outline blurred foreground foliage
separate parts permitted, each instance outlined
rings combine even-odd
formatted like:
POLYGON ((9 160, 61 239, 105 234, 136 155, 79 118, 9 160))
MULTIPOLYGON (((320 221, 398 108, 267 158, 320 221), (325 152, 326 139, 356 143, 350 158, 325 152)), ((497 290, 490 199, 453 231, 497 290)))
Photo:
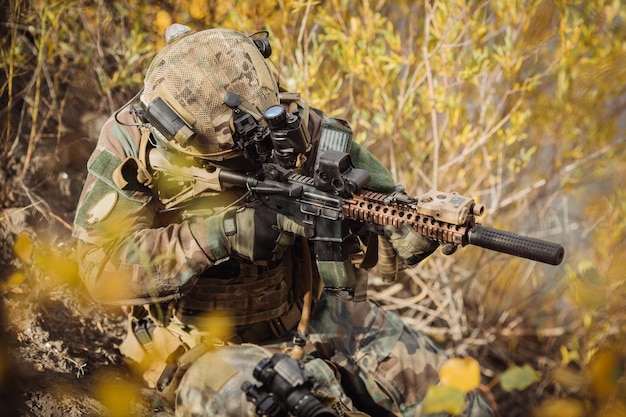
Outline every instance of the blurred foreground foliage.
MULTIPOLYGON (((76 130, 94 140, 93 125, 132 97, 141 87, 143 71, 163 42, 164 29, 174 21, 199 29, 224 26, 248 33, 268 29, 280 82, 332 116, 348 119, 357 138, 384 162, 409 193, 417 195, 432 188, 469 195, 488 207, 483 224, 563 243, 567 256, 562 267, 549 267, 473 248, 462 249, 452 257, 437 255, 402 277, 399 285, 379 286, 374 296, 389 309, 397 310, 408 324, 431 335, 454 356, 478 359, 484 389, 501 415, 527 415, 531 407, 537 416, 626 415, 625 365, 626 245, 626 146, 626 9, 619 0, 427 1, 268 0, 264 1, 183 0, 171 1, 8 0, 0 4, 0 132, 3 223, 7 221, 7 208, 28 207, 19 188, 27 189, 36 151, 51 144, 57 158, 62 159, 76 130)), ((32 242, 19 237, 14 250, 23 263, 29 260, 32 242)), ((476 368, 471 364, 445 371, 474 382, 476 368)), ((52 216, 50 220, 71 223, 71 217, 52 216)), ((16 272, 7 283, 19 283, 24 278, 16 272)), ((41 267, 50 268, 51 261, 38 256, 41 267)), ((53 247, 41 252, 55 257, 53 247)))

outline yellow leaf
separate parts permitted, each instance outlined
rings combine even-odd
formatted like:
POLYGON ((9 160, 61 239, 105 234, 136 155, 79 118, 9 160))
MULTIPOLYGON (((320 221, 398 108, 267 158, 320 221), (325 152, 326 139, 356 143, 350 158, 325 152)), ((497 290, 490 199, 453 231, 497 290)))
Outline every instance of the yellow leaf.
POLYGON ((540 404, 533 412, 533 417, 582 417, 586 415, 583 404, 579 401, 571 399, 548 399, 540 404))
POLYGON ((188 11, 192 18, 196 19, 200 19, 204 17, 207 13, 206 9, 207 5, 204 0, 193 0, 189 2, 188 11))
POLYGON ((626 404, 623 399, 613 399, 606 402, 609 403, 600 410, 598 410, 594 417, 626 417, 626 404))
POLYGON ((37 256, 34 257, 37 268, 45 273, 53 286, 58 286, 68 284, 78 285, 79 279, 78 274, 77 265, 73 259, 62 252, 53 248, 47 248, 43 246, 38 246, 37 252, 37 256))
POLYGON ((16 238, 14 244, 13 250, 15 254, 21 262, 27 261, 31 256, 33 252, 33 243, 29 236, 25 233, 20 233, 16 238))
POLYGON ((199 319, 197 327, 208 334, 216 340, 220 341, 232 335, 234 325, 231 316, 222 311, 214 311, 199 319))
POLYGON ((589 374, 589 381, 593 392, 598 398, 605 399, 613 396, 617 387, 621 372, 619 364, 619 359, 615 353, 607 350, 601 350, 596 353, 590 361, 588 370, 589 374))
POLYGON ((422 411, 423 414, 438 413, 447 413, 451 415, 458 415, 463 412, 465 400, 465 396, 463 392, 453 387, 445 386, 430 386, 424 399, 422 411))
POLYGON ((172 24, 172 19, 171 14, 164 10, 159 10, 156 15, 156 17, 154 23, 157 28, 162 31, 172 24))
POLYGON ((100 382, 96 388, 96 394, 101 403, 108 409, 110 417, 125 417, 131 415, 135 405, 139 400, 139 395, 138 388, 134 385, 115 376, 111 375, 107 375, 100 378, 100 382))
POLYGON ((11 291, 16 290, 19 285, 23 282, 25 278, 25 274, 21 271, 16 271, 11 274, 8 279, 5 283, 1 283, 0 287, 0 291, 4 292, 5 291, 11 291))
POLYGON ((475 389, 480 385, 480 367, 478 362, 472 358, 451 358, 442 365, 439 371, 440 380, 442 385, 455 388, 464 393, 466 393, 475 389))

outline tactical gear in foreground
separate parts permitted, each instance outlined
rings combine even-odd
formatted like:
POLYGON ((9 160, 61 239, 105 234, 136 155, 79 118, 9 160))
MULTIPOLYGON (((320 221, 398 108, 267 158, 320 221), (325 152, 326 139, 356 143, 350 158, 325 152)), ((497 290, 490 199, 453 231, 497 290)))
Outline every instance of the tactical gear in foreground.
POLYGON ((293 359, 284 354, 275 353, 271 358, 264 358, 258 363, 253 372, 253 376, 259 381, 261 385, 256 385, 248 381, 244 382, 241 388, 246 394, 248 400, 256 405, 256 412, 258 416, 280 417, 289 414, 299 417, 333 417, 337 415, 331 410, 326 408, 313 396, 312 391, 316 382, 314 376, 304 368, 304 363, 293 359))

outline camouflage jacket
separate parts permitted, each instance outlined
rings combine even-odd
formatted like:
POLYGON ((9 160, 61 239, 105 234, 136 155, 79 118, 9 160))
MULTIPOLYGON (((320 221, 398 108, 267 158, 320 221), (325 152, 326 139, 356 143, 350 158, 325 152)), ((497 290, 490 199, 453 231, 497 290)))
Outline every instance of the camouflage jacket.
MULTIPOLYGON (((210 249, 206 217, 196 217, 192 219, 182 219, 171 213, 160 211, 150 188, 138 182, 127 184, 123 189, 113 180, 114 172, 127 157, 139 157, 141 132, 132 113, 126 109, 118 114, 117 118, 122 124, 112 117, 104 124, 96 147, 87 164, 88 174, 78 205, 73 234, 78 239, 77 250, 80 275, 91 295, 98 301, 105 304, 132 305, 166 302, 180 298, 193 286, 199 276, 205 273, 214 265, 216 258, 210 249)), ((369 170, 372 179, 367 187, 376 191, 389 192, 395 187, 391 175, 368 151, 354 143, 351 152, 354 165, 369 170)), ((321 122, 324 116, 319 111, 311 111, 309 117, 309 130, 314 143, 319 138, 321 122)))

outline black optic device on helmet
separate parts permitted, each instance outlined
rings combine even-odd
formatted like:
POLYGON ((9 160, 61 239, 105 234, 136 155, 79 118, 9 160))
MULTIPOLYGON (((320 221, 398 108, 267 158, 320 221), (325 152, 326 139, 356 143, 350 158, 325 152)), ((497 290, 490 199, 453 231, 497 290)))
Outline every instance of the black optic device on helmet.
POLYGON ((159 97, 154 100, 148 105, 143 114, 146 120, 153 126, 169 141, 174 140, 182 146, 187 146, 190 140, 195 133, 185 120, 176 113, 163 99, 159 97))
POLYGON ((241 101, 236 94, 229 92, 224 99, 224 103, 233 109, 233 121, 235 142, 246 158, 255 163, 263 163, 271 160, 284 168, 296 168, 299 156, 307 152, 310 148, 311 139, 308 131, 305 127, 299 112, 288 113, 282 105, 275 105, 268 108, 262 115, 268 127, 261 126, 250 114, 239 108, 241 101))

